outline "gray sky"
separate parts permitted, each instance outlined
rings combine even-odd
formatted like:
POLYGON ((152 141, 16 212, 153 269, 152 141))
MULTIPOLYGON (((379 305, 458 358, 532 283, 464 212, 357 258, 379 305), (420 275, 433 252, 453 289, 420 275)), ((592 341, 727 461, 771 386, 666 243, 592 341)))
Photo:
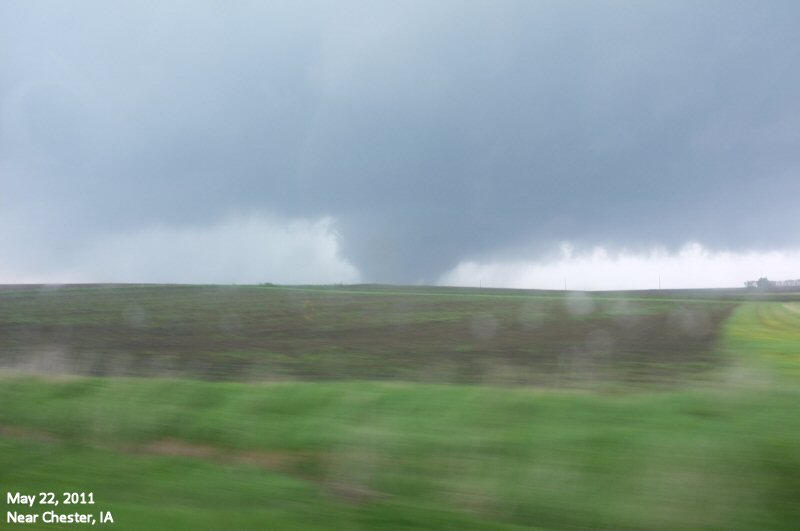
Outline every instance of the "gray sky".
POLYGON ((612 256, 661 252, 677 255, 695 242, 711 253, 795 252, 800 246, 800 18, 800 4, 794 1, 622 2, 516 1, 356 2, 33 2, 4 0, 0 12, 0 282, 82 280, 228 282, 409 282, 466 281, 452 273, 465 264, 554 263, 564 259, 563 244, 569 242, 572 256, 588 256, 599 247, 612 256))

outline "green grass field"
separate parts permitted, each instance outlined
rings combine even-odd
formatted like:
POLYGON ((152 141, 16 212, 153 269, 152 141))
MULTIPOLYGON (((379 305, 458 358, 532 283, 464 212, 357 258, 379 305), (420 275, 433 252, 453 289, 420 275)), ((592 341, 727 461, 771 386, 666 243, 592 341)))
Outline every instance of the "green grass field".
MULTIPOLYGON (((112 511, 115 529, 796 529, 800 518, 800 304, 796 295, 769 297, 730 293, 599 294, 410 288, 150 287, 98 287, 0 291, 0 350, 6 374, 0 380, 0 495, 9 492, 93 492, 97 505, 74 508, 83 512, 112 511)), ((5 505, 5 511, 43 512, 47 507, 21 508, 5 505)), ((59 525, 30 525, 26 528, 59 529, 59 525)))

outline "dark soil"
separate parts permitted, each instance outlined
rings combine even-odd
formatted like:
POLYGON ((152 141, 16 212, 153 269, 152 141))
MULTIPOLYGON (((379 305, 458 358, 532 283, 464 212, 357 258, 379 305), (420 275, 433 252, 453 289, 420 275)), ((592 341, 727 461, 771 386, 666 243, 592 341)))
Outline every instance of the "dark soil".
POLYGON ((567 385, 589 381, 674 381, 715 368, 724 360, 715 351, 721 325, 738 302, 610 294, 594 295, 554 292, 487 292, 416 288, 356 289, 312 289, 263 287, 141 286, 33 287, 0 290, 0 366, 26 372, 60 374, 143 376, 170 376, 234 380, 309 379, 392 379, 472 383, 547 384, 567 385))

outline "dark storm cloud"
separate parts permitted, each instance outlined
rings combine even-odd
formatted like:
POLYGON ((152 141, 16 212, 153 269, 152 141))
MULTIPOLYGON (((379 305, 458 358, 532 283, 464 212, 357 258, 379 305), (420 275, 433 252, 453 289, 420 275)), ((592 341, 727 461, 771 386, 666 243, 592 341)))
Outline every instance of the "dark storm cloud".
POLYGON ((79 241, 151 224, 183 227, 212 222, 235 212, 262 211, 290 218, 331 216, 338 221, 344 253, 369 281, 430 281, 462 259, 496 254, 536 256, 558 241, 623 248, 677 247, 693 239, 713 248, 796 248, 800 242, 794 205, 800 191, 800 37, 800 9, 795 2, 523 2, 365 2, 209 3, 4 2, 0 8, 1 194, 3 246, 32 260, 59 260, 79 241))

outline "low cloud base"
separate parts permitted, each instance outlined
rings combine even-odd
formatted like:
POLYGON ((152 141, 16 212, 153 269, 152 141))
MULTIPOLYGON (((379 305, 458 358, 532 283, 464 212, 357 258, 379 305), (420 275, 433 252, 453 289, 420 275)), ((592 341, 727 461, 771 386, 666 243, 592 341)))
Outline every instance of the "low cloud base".
POLYGON ((441 285, 545 289, 564 289, 565 283, 568 289, 591 290, 658 289, 669 289, 743 287, 745 281, 765 276, 775 280, 800 278, 800 251, 742 252, 712 251, 697 243, 688 243, 677 254, 655 249, 646 253, 611 253, 600 246, 588 253, 575 253, 570 244, 563 244, 557 256, 544 261, 529 260, 484 262, 464 261, 440 277, 437 283, 441 285))
POLYGON ((352 283, 360 281, 360 271, 340 256, 340 241, 332 219, 327 217, 314 220, 296 219, 288 220, 256 214, 229 218, 217 224, 191 228, 154 227, 123 233, 112 233, 90 241, 69 255, 58 268, 38 269, 35 264, 6 264, 0 272, 0 281, 7 283, 63 283, 102 282, 117 283, 266 283, 298 284, 352 283))

